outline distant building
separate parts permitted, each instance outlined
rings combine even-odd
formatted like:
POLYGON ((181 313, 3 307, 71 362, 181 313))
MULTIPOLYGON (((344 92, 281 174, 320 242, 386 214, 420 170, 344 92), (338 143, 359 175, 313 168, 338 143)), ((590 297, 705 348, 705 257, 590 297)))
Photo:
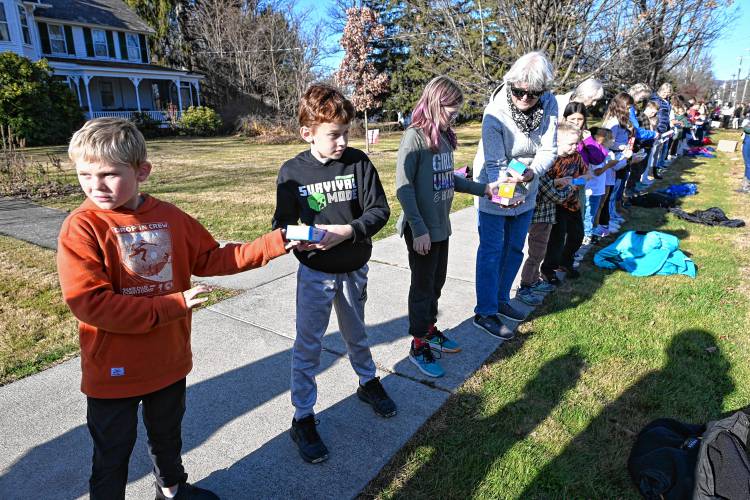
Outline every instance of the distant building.
POLYGON ((0 0, 0 52, 14 52, 35 61, 43 58, 47 59, 56 76, 64 79, 75 93, 81 107, 89 118, 108 116, 132 117, 135 112, 142 112, 159 121, 166 121, 171 113, 177 118, 188 105, 201 105, 200 82, 204 77, 198 74, 151 64, 147 39, 155 32, 136 13, 121 0, 50 0, 44 1, 0 0))

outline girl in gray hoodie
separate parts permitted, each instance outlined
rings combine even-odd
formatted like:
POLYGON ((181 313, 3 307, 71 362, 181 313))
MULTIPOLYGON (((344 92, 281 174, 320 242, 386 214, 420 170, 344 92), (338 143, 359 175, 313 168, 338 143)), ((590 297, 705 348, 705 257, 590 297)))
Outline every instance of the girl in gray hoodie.
POLYGON ((414 120, 402 138, 397 157, 396 180, 397 196, 403 211, 397 223, 398 233, 404 237, 408 250, 411 282, 408 299, 409 332, 413 337, 409 358, 426 376, 439 377, 445 373, 433 354, 433 350, 441 352, 457 352, 461 349, 456 342, 443 334, 436 326, 438 302, 446 278, 448 257, 448 242, 451 231, 449 215, 455 191, 469 193, 479 196, 490 196, 490 187, 485 183, 472 182, 454 173, 453 151, 457 148, 457 140, 452 125, 463 102, 462 92, 455 82, 446 76, 438 76, 428 83, 412 114, 414 120))

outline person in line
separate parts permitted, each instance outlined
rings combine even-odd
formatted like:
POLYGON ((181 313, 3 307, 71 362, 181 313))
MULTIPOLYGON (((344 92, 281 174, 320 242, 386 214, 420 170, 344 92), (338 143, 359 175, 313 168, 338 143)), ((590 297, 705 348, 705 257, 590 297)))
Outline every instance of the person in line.
MULTIPOLYGON (((634 192, 641 192, 647 189, 653 182, 649 177, 650 172, 656 180, 658 172, 655 166, 656 159, 655 154, 658 149, 655 144, 656 140, 639 142, 639 146, 648 154, 647 158, 645 162, 645 167, 641 172, 641 176, 634 186, 634 192)), ((645 128, 652 130, 656 130, 658 123, 658 114, 659 104, 655 101, 649 101, 646 105, 640 119, 645 128)))
POLYGON ((423 374, 433 377, 443 376, 445 372, 435 357, 432 351, 455 353, 461 350, 457 342, 447 336, 436 326, 439 299, 446 280, 451 225, 449 216, 455 191, 491 197, 490 185, 474 182, 454 173, 453 152, 459 144, 452 126, 463 103, 463 93, 453 80, 445 76, 438 76, 427 84, 412 114, 414 120, 402 137, 397 156, 396 173, 396 194, 403 211, 397 222, 397 232, 404 237, 407 247, 411 277, 408 299, 409 333, 412 337, 409 358, 423 374))
POLYGON ((593 78, 589 78, 580 83, 573 91, 563 94, 555 95, 558 107, 559 121, 562 122, 564 117, 563 115, 568 104, 575 102, 583 104, 587 108, 592 108, 596 106, 597 102, 603 98, 604 92, 601 82, 593 78))
POLYGON ((583 245, 589 245, 599 237, 593 233, 598 224, 597 215, 601 201, 606 192, 606 172, 616 166, 619 162, 609 150, 612 145, 614 140, 611 130, 603 127, 592 127, 590 132, 592 137, 596 142, 600 150, 603 157, 602 162, 596 165, 590 165, 588 177, 585 187, 585 205, 583 217, 583 226, 584 234, 583 245))
POLYGON ((671 83, 665 83, 660 86, 658 91, 653 95, 651 99, 657 102, 659 106, 657 131, 662 136, 662 140, 657 142, 658 151, 656 153, 656 168, 661 169, 668 165, 667 157, 670 145, 669 141, 664 137, 671 127, 670 122, 670 116, 671 108, 670 99, 673 93, 673 89, 671 83))
POLYGON ((301 222, 326 232, 321 242, 301 244, 293 251, 299 262, 296 297, 296 334, 292 355, 291 398, 295 410, 290 432, 302 458, 309 463, 319 463, 328 459, 328 450, 317 431, 314 409, 317 399, 316 373, 320 363, 323 336, 329 324, 331 309, 335 307, 341 335, 347 347, 350 362, 359 379, 358 398, 371 406, 376 414, 385 418, 394 416, 398 410, 380 382, 368 343, 364 314, 367 297, 368 265, 372 250, 372 237, 385 226, 391 214, 377 171, 364 152, 347 146, 350 123, 355 115, 354 107, 338 90, 328 85, 313 84, 304 94, 300 102, 298 116, 301 137, 311 146, 282 165, 277 178, 277 201, 273 221, 273 228, 283 228, 301 222))
POLYGON ((205 285, 191 286, 191 275, 208 276, 236 273, 264 265, 272 259, 285 254, 292 244, 285 241, 282 229, 271 232, 250 243, 220 246, 200 223, 176 207, 140 191, 140 184, 147 180, 153 168, 149 162, 144 137, 132 122, 121 118, 98 118, 87 122, 72 136, 68 152, 86 199, 63 223, 58 240, 57 264, 63 298, 79 322, 82 378, 81 389, 86 396, 87 426, 95 446, 89 486, 90 499, 124 499, 128 475, 128 462, 136 441, 139 406, 141 402, 155 478, 155 498, 218 500, 212 492, 189 484, 181 459, 183 417, 185 412, 186 376, 192 370, 191 335, 191 310, 207 299, 200 296, 211 290, 205 285))
POLYGON ((625 92, 620 92, 610 102, 603 118, 603 126, 611 130, 613 135, 613 143, 610 149, 614 154, 619 163, 612 169, 607 170, 605 174, 605 184, 607 188, 600 204, 598 219, 599 224, 593 234, 599 237, 605 237, 618 230, 620 225, 625 220, 613 209, 614 205, 610 200, 617 200, 616 196, 621 195, 622 180, 617 184, 616 171, 628 166, 627 158, 623 158, 624 151, 630 149, 628 144, 634 128, 630 119, 629 109, 634 103, 632 96, 625 92))
POLYGON ((580 130, 577 126, 567 123, 562 123, 558 125, 557 141, 558 155, 552 168, 540 177, 535 209, 528 235, 528 254, 521 271, 521 280, 516 297, 521 301, 530 306, 539 306, 543 301, 543 295, 554 290, 559 280, 541 280, 540 266, 545 257, 547 250, 550 233, 556 221, 557 206, 567 201, 575 194, 575 190, 571 183, 572 178, 566 175, 566 169, 557 167, 575 155, 581 135, 580 130))
MULTIPOLYGON (((638 109, 643 103, 647 103, 652 93, 651 87, 644 83, 636 83, 627 90, 634 102, 629 111, 630 119, 634 132, 636 140, 634 149, 638 151, 643 149, 647 146, 649 151, 660 135, 656 129, 638 117, 638 109)), ((629 175, 627 179, 624 194, 630 194, 634 193, 636 186, 644 172, 647 171, 648 157, 641 160, 631 162, 629 175)))
POLYGON ((750 111, 745 116, 741 124, 742 132, 741 141, 742 139, 742 152, 745 168, 741 187, 739 191, 744 194, 750 194, 750 111))
POLYGON ((483 183, 493 183, 503 175, 511 159, 527 165, 521 180, 527 191, 525 198, 512 206, 501 206, 483 198, 478 199, 478 215, 479 245, 476 261, 476 304, 473 322, 475 326, 493 336, 504 339, 511 338, 515 335, 501 320, 522 321, 526 316, 510 304, 510 290, 523 259, 523 248, 535 207, 538 178, 552 166, 556 156, 557 103, 549 90, 554 78, 554 69, 542 52, 531 52, 519 58, 511 67, 504 78, 504 83, 493 92, 489 103, 485 109, 482 125, 482 136, 473 164, 476 180, 483 183))
POLYGON ((599 145, 589 132, 587 122, 588 116, 588 112, 584 104, 577 102, 572 102, 567 105, 563 114, 563 122, 571 124, 581 131, 581 139, 577 146, 577 150, 586 165, 598 164, 605 160, 606 152, 602 153, 599 145))
MULTIPOLYGON (((556 277, 556 271, 563 271, 568 279, 574 279, 580 276, 574 268, 575 255, 581 246, 584 235, 583 226, 583 216, 581 210, 580 195, 581 185, 573 184, 570 194, 562 203, 556 205, 555 222, 551 229, 544 258, 541 267, 541 272, 547 282, 553 282, 556 277)), ((575 179, 587 177, 588 169, 576 148, 565 149, 565 156, 559 155, 549 172, 549 176, 554 179, 566 178, 571 179, 572 184, 575 179)), ((567 123, 563 123, 558 126, 558 134, 562 134, 558 141, 580 141, 581 133, 579 128, 567 123)))

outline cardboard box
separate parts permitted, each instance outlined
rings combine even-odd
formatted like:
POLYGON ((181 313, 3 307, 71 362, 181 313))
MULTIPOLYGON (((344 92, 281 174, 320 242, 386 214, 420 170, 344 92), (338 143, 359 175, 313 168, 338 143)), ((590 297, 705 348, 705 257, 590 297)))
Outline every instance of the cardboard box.
POLYGON ((727 152, 735 152, 737 147, 738 142, 730 140, 720 140, 717 147, 718 151, 727 152))

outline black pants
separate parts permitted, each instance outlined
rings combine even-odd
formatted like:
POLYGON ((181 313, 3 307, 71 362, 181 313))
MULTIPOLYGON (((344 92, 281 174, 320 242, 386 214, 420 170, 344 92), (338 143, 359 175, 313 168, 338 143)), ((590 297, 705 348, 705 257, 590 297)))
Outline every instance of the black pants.
MULTIPOLYGON (((628 179, 626 184, 626 188, 630 190, 635 189, 636 183, 640 182, 640 179, 644 171, 646 170, 648 162, 648 157, 642 161, 631 164, 630 168, 631 170, 631 174, 628 179)), ((650 154, 651 148, 644 148, 645 151, 650 154)))
POLYGON ((426 255, 420 255, 413 249, 413 236, 410 228, 407 223, 403 234, 408 250, 409 265, 411 272, 411 281, 408 298, 409 334, 415 337, 421 338, 425 336, 430 325, 436 323, 438 310, 438 300, 446 280, 449 244, 448 239, 438 242, 432 242, 430 250, 426 255))
MULTIPOLYGON (((598 224, 604 226, 608 226, 610 220, 609 207, 609 202, 610 198, 614 195, 613 191, 615 186, 606 186, 605 194, 603 196, 600 202, 600 206, 601 208, 599 212, 598 224)), ((561 210, 558 210, 558 215, 561 210)))
POLYGON ((149 451, 154 467, 154 475, 159 486, 168 487, 187 480, 181 460, 181 424, 185 409, 186 383, 183 379, 165 388, 146 395, 128 398, 110 399, 87 398, 87 425, 94 442, 92 474, 89 482, 91 499, 124 499, 128 473, 128 462, 137 437, 137 414, 139 402, 143 401, 143 420, 147 431, 149 451))
POLYGON ((556 222, 553 226, 550 235, 544 260, 541 267, 542 273, 546 276, 554 276, 555 271, 558 267, 562 267, 573 270, 573 266, 575 254, 581 246, 584 235, 582 214, 580 208, 577 212, 572 212, 558 205, 556 213, 556 222))

